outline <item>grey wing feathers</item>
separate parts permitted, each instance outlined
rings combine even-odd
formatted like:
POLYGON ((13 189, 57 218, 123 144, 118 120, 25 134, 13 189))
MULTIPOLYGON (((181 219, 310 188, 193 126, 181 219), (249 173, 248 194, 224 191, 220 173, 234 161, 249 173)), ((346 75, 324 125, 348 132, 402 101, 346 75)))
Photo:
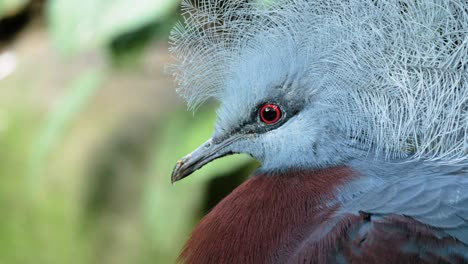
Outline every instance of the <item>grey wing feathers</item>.
POLYGON ((410 217, 422 223, 442 230, 466 244, 468 244, 468 176, 450 175, 451 176, 418 177, 403 179, 385 185, 377 188, 370 192, 364 194, 344 205, 344 211, 354 213, 361 211, 379 215, 402 215, 410 217))

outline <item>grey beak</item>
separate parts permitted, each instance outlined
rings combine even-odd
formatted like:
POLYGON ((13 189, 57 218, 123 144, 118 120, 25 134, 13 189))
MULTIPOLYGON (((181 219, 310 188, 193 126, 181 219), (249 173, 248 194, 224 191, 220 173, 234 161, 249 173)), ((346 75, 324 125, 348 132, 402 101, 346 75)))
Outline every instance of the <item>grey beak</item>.
POLYGON ((172 173, 171 179, 172 183, 174 183, 188 176, 195 171, 199 169, 208 163, 218 158, 229 155, 234 153, 226 148, 239 137, 232 137, 227 139, 220 142, 215 143, 212 138, 211 138, 191 153, 187 155, 178 161, 172 173))

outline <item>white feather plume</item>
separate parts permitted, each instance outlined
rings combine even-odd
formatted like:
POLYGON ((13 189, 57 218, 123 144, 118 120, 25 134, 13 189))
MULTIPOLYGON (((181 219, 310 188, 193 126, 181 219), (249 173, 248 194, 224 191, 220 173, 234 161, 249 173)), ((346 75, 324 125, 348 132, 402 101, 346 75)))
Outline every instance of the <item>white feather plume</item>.
MULTIPOLYGON (((179 86, 178 90, 192 108, 211 97, 220 99, 225 89, 235 89, 227 85, 237 78, 242 78, 235 67, 242 64, 246 54, 254 52, 273 55, 283 52, 289 55, 280 58, 300 58, 301 89, 306 89, 323 91, 324 104, 336 105, 336 111, 330 122, 346 133, 347 137, 359 140, 361 146, 384 154, 388 159, 406 157, 412 159, 422 159, 454 164, 468 164, 468 0, 278 0, 247 3, 240 1, 200 0, 193 3, 185 1, 182 9, 185 20, 176 26, 171 36, 172 51, 180 63, 171 67, 179 86)), ((276 67, 265 62, 257 67, 276 67)), ((281 59, 275 58, 271 63, 280 63, 281 59)))

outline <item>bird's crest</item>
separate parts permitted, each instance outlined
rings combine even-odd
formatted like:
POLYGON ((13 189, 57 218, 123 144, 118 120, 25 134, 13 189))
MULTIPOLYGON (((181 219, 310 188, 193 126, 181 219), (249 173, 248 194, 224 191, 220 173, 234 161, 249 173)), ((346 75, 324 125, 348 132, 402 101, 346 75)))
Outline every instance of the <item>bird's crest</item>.
MULTIPOLYGON (((180 63, 171 67, 179 86, 178 91, 188 102, 189 106, 195 107, 210 97, 220 99, 225 89, 237 89, 231 85, 234 79, 242 79, 235 68, 243 64, 247 53, 255 52, 265 54, 265 50, 276 47, 278 52, 286 52, 290 58, 301 58, 301 88, 319 91, 324 99, 321 103, 332 105, 333 114, 329 115, 330 123, 365 148, 383 154, 388 158, 417 158, 453 164, 468 163, 468 6, 465 0, 428 0, 424 1, 408 0, 282 0, 246 2, 242 1, 200 0, 193 3, 185 0, 182 9, 184 20, 176 26, 171 35, 172 51, 180 63)), ((258 67, 275 67, 275 65, 258 65, 258 67)), ((278 64, 278 59, 272 60, 273 64, 278 64)))

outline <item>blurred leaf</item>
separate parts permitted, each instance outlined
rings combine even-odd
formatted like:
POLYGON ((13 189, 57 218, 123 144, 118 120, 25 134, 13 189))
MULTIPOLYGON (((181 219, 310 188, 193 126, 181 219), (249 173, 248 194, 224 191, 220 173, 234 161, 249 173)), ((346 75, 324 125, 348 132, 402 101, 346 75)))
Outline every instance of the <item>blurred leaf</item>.
POLYGON ((44 199, 39 202, 30 200, 28 186, 24 174, 26 167, 23 160, 28 156, 31 146, 34 146, 34 140, 39 123, 40 115, 19 101, 15 101, 17 105, 0 107, 0 128, 0 150, 0 173, 1 177, 0 192, 0 206, 2 213, 0 220, 0 263, 25 263, 48 264, 62 263, 73 264, 87 263, 87 242, 77 228, 76 205, 68 203, 68 193, 55 192, 54 188, 49 188, 49 199, 44 199))
POLYGON ((101 81, 103 77, 103 71, 99 68, 93 68, 81 74, 71 85, 69 91, 70 93, 65 95, 50 115, 49 119, 45 124, 35 144, 32 148, 31 154, 28 161, 27 172, 28 179, 32 190, 38 186, 37 181, 39 177, 42 173, 44 168, 43 164, 46 164, 48 154, 62 137, 72 122, 87 104, 100 86, 101 81))
POLYGON ((0 18, 11 16, 15 14, 20 10, 25 7, 29 0, 1 0, 0 3, 0 18))
POLYGON ((108 44, 115 38, 121 34, 135 30, 149 23, 161 20, 167 17, 179 2, 174 0, 143 0, 139 1, 127 0, 116 0, 112 1, 94 0, 51 0, 48 4, 48 13, 52 36, 58 48, 66 54, 71 55, 90 49, 103 47, 108 44))
POLYGON ((141 27, 136 30, 122 34, 110 42, 109 48, 112 56, 112 61, 114 66, 129 66, 137 64, 141 61, 141 57, 145 55, 145 49, 151 41, 157 38, 162 39, 166 42, 171 31, 178 18, 177 16, 167 17, 162 23, 161 21, 153 22, 141 27))

